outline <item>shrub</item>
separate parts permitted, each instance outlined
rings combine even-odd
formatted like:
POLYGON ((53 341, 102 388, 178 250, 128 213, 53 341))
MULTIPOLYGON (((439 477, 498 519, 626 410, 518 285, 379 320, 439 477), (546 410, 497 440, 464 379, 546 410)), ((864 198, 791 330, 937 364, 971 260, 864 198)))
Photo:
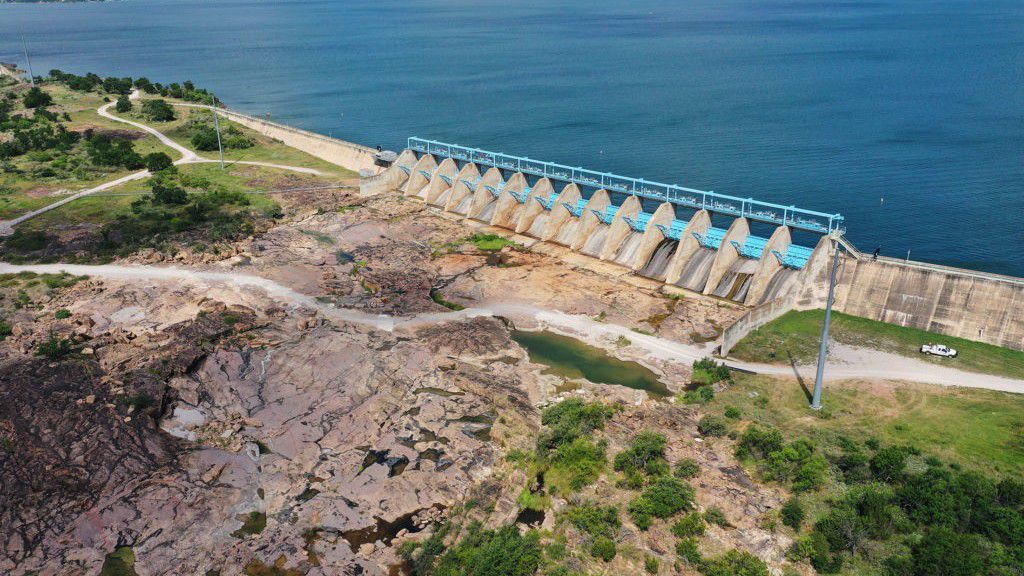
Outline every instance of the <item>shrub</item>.
POLYGON ((683 458, 677 462, 674 471, 674 476, 683 479, 689 479, 698 476, 700 472, 700 466, 693 458, 683 458))
POLYGON ((816 523, 815 530, 825 538, 831 551, 841 551, 848 550, 855 553, 867 536, 867 531, 863 521, 855 511, 847 507, 834 508, 825 516, 816 523))
POLYGON ((26 108, 36 109, 50 106, 53 102, 52 97, 38 87, 31 87, 25 94, 23 98, 23 103, 26 108))
POLYGON ((725 421, 718 417, 713 415, 705 415, 698 423, 698 429, 703 435, 717 437, 724 436, 728 431, 728 427, 725 421))
POLYGON ((591 555, 606 562, 610 562, 616 555, 616 544, 609 538, 602 536, 594 539, 590 549, 591 555))
POLYGON ((175 120, 176 116, 172 106, 162 99, 155 99, 151 100, 145 100, 142 104, 142 111, 145 116, 151 120, 155 121, 164 122, 175 120))
POLYGON ((173 161, 170 156, 163 152, 154 152, 144 156, 144 162, 148 171, 154 174, 173 166, 173 161))
POLYGON ((589 436, 593 431, 603 429, 606 421, 611 417, 615 409, 598 402, 587 403, 577 398, 571 398, 546 409, 542 413, 542 424, 550 429, 538 439, 538 448, 543 452, 583 436, 589 436))
POLYGON ((680 399, 684 404, 706 404, 714 399, 715 394, 712 386, 708 385, 701 385, 695 389, 684 392, 680 399))
POLYGON ((766 459, 771 453, 781 450, 784 445, 784 441, 781 432, 773 428, 766 429, 752 424, 744 433, 737 448, 737 456, 742 457, 750 457, 762 459, 766 459))
POLYGON ((694 489, 688 484, 672 477, 661 477, 654 480, 644 491, 641 496, 634 499, 629 506, 629 512, 640 529, 647 529, 651 524, 653 518, 666 518, 682 510, 692 507, 694 500, 694 489))
POLYGON ((799 500, 795 496, 783 505, 780 512, 783 523, 798 532, 805 517, 805 512, 799 500))
POLYGON ((701 572, 706 576, 769 576, 767 565, 761 560, 746 551, 731 550, 723 555, 705 562, 701 572))
POLYGON ((693 363, 693 371, 692 382, 709 385, 731 378, 729 370, 724 364, 716 362, 714 359, 705 357, 693 363))
POLYGON ((190 141, 193 147, 201 151, 211 151, 218 150, 218 136, 216 130, 212 127, 207 125, 203 125, 198 128, 196 133, 191 137, 190 141))
POLYGON ((71 317, 72 313, 67 309, 60 309, 55 312, 55 318, 59 320, 64 319, 71 317))
POLYGON ((697 541, 695 538, 685 538, 676 543, 676 552, 680 559, 693 566, 698 566, 702 564, 703 560, 698 548, 697 541))
POLYGON ((659 560, 654 556, 646 556, 644 566, 646 573, 651 574, 657 574, 660 566, 659 560))
POLYGON ((595 443, 585 438, 578 438, 567 444, 560 445, 550 457, 551 465, 549 477, 557 484, 563 481, 570 491, 577 491, 597 480, 606 463, 605 451, 606 447, 604 440, 595 443))
POLYGON ((726 418, 735 420, 740 418, 742 414, 741 410, 739 408, 732 406, 728 406, 725 411, 724 414, 726 418))
POLYGON ((115 109, 118 113, 125 113, 130 111, 134 108, 130 100, 127 96, 120 96, 116 102, 115 109))
POLYGON ((678 520, 674 523, 671 529, 672 533, 678 537, 683 538, 699 536, 705 534, 706 525, 702 516, 697 512, 691 512, 678 520))
POLYGON ((514 525, 505 526, 495 531, 483 529, 479 522, 475 522, 466 529, 466 536, 441 556, 437 561, 436 568, 428 573, 438 575, 453 576, 471 574, 477 575, 526 576, 534 574, 539 567, 542 551, 539 542, 539 534, 535 531, 529 531, 521 535, 514 525), (472 567, 472 572, 467 572, 467 567, 472 567))
POLYGON ((37 346, 36 355, 40 356, 44 356, 52 360, 56 360, 69 354, 72 352, 72 341, 68 339, 60 338, 54 335, 50 335, 48 339, 37 346))
POLYGON ((613 537, 621 525, 618 508, 612 505, 602 506, 588 502, 570 509, 567 513, 567 517, 571 524, 581 531, 592 536, 613 537))
POLYGON ((4 320, 0 320, 0 341, 4 340, 13 333, 12 326, 4 320))
POLYGON ((905 448, 895 447, 888 447, 878 450, 870 460, 870 468, 875 478, 882 481, 888 482, 897 479, 902 475, 906 465, 906 460, 907 454, 905 448))
POLYGON ((704 518, 708 523, 717 525, 726 528, 731 526, 722 510, 716 506, 712 506, 707 509, 704 514, 704 518))
POLYGON ((657 472, 666 472, 665 466, 664 453, 667 442, 666 436, 649 431, 644 431, 633 437, 630 447, 616 455, 614 462, 615 471, 634 472, 643 470, 652 475, 658 475, 657 472))
POLYGON ((911 550, 912 568, 914 576, 972 576, 982 573, 985 564, 981 541, 977 536, 960 534, 949 528, 938 527, 929 530, 911 550))

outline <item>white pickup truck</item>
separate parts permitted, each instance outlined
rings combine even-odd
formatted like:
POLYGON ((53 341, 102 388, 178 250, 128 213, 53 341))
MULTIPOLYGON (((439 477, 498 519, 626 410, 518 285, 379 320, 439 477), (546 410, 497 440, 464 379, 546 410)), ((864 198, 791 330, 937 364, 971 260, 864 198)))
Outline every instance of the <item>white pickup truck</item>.
POLYGON ((941 344, 930 344, 930 343, 921 346, 920 352, 929 355, 935 355, 945 357, 957 357, 957 350, 953 349, 941 344))

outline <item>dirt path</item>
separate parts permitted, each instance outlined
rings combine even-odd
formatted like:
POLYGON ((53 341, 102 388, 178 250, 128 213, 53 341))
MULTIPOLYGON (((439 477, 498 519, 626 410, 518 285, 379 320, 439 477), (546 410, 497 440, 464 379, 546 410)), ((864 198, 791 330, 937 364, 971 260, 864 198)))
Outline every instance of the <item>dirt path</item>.
MULTIPOLYGON (((111 189, 131 181, 148 178, 152 174, 147 170, 142 170, 86 190, 78 192, 41 208, 34 210, 10 220, 0 221, 0 237, 12 234, 16 225, 88 195, 111 189)), ((145 124, 125 119, 110 113, 109 109, 117 102, 109 102, 98 108, 96 113, 105 118, 130 125, 156 137, 160 142, 178 152, 182 157, 174 161, 175 165, 218 162, 218 160, 203 157, 176 142, 161 132, 145 124)), ((324 175, 321 171, 312 168, 284 165, 258 161, 230 161, 231 164, 253 165, 314 175, 324 175)), ((129 95, 129 99, 136 100, 140 98, 140 92, 136 90, 129 95)))
MULTIPOLYGON (((711 345, 684 344, 655 336, 640 334, 622 326, 596 321, 590 317, 543 309, 524 303, 501 301, 483 302, 480 306, 456 312, 428 313, 407 317, 376 315, 357 310, 335 307, 269 279, 245 274, 150 266, 48 264, 32 265, 15 265, 0 262, 0 274, 27 271, 39 273, 67 273, 122 280, 188 281, 203 284, 232 285, 240 289, 257 289, 282 302, 317 310, 325 317, 388 331, 412 328, 482 316, 504 316, 520 322, 530 322, 603 348, 620 336, 626 337, 649 358, 686 363, 710 355, 711 345)), ((826 371, 828 381, 856 379, 894 380, 1024 393, 1024 380, 1020 380, 957 370, 887 353, 836 345, 826 371)), ((729 366, 758 373, 787 377, 797 377, 812 383, 814 376, 814 366, 789 367, 728 360, 729 366)))

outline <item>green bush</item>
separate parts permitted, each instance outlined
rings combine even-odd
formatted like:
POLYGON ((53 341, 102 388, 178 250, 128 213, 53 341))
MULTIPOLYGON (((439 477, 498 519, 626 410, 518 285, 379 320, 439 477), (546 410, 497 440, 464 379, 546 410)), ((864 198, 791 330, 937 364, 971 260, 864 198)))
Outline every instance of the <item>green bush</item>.
POLYGON ((542 554, 538 533, 531 530, 522 535, 515 526, 505 526, 495 531, 485 530, 479 522, 475 522, 466 528, 466 534, 459 542, 438 558, 435 567, 416 573, 428 576, 526 576, 533 575, 538 569, 542 554))
POLYGON ((644 530, 650 526, 654 518, 667 518, 682 510, 692 508, 694 500, 694 490, 690 485, 675 478, 664 476, 656 479, 648 486, 640 496, 630 502, 629 511, 637 526, 644 530))
POLYGON ((126 113, 132 110, 133 106, 130 100, 127 96, 122 96, 117 99, 115 107, 116 112, 121 113, 126 113))
POLYGON ((51 334, 49 338, 38 345, 36 351, 36 355, 45 357, 54 360, 64 357, 72 352, 72 340, 61 338, 51 334))
POLYGON ((148 118, 153 121, 163 122, 172 121, 177 118, 172 106, 162 99, 143 100, 142 107, 142 112, 148 118))
POLYGON ((44 108, 53 104, 53 100, 51 96, 38 87, 31 87, 25 94, 23 98, 23 103, 26 108, 35 109, 44 108))
POLYGON ((706 522, 727 528, 731 526, 722 510, 716 506, 712 506, 705 511, 703 516, 706 522))
POLYGON ((741 410, 739 408, 732 406, 728 406, 724 412, 725 418, 736 420, 740 418, 742 414, 741 410))
POLYGON ((542 453, 583 436, 590 436, 593 431, 603 429, 606 421, 614 414, 615 408, 597 402, 587 403, 577 398, 572 398, 545 409, 542 413, 542 424, 550 429, 541 435, 538 441, 538 448, 542 453))
POLYGON ((592 556, 599 558, 606 562, 610 562, 617 554, 615 542, 609 538, 602 536, 594 539, 591 545, 590 551, 592 556))
POLYGON ((702 435, 717 437, 724 436, 728 431, 728 426, 726 422, 717 416, 711 415, 703 416, 698 423, 698 429, 702 435))
POLYGON ((616 455, 614 462, 615 471, 630 472, 644 471, 651 475, 658 475, 667 471, 664 455, 667 440, 666 436, 650 431, 643 431, 632 439, 630 447, 616 455))
POLYGON ((714 359, 705 357, 693 363, 693 371, 692 382, 701 384, 710 385, 730 379, 730 370, 722 363, 718 363, 714 359))
POLYGON ((674 523, 671 529, 672 533, 678 537, 683 538, 699 536, 704 535, 706 528, 706 524, 701 514, 697 512, 691 512, 678 520, 674 523))
POLYGON ((713 400, 715 395, 713 387, 709 385, 702 385, 692 390, 688 390, 679 398, 682 403, 687 404, 706 404, 713 400))
POLYGON ((71 317, 72 313, 67 309, 60 309, 55 312, 55 318, 59 320, 64 319, 71 317))
POLYGON ((13 333, 12 326, 4 320, 0 320, 0 341, 4 340, 13 333))
POLYGON ((705 562, 701 572, 706 576, 768 576, 769 572, 766 564, 758 558, 745 551, 731 550, 723 555, 705 562))
POLYGON ((887 482, 895 480, 901 476, 906 466, 906 462, 907 454, 906 449, 898 447, 886 447, 877 451, 875 455, 870 459, 870 468, 875 478, 879 480, 887 482))
POLYGON ((805 517, 805 512, 799 500, 795 496, 784 504, 780 512, 783 523, 798 532, 805 517))
POLYGON ((145 156, 143 160, 148 171, 154 174, 161 171, 173 167, 173 161, 170 156, 163 152, 153 152, 145 156))
POLYGON ((698 544, 696 538, 685 538, 676 543, 676 552, 680 559, 692 566, 699 566, 704 562, 698 548, 698 544))
POLYGON ((549 476, 557 485, 558 480, 563 480, 571 491, 577 491, 597 480, 606 463, 606 443, 602 440, 596 443, 580 437, 567 444, 560 445, 549 458, 550 463, 549 476))
POLYGON ((588 502, 572 508, 567 513, 567 517, 570 523, 581 531, 594 537, 601 536, 612 538, 620 527, 619 510, 615 505, 603 506, 588 502))
POLYGON ((701 470, 700 466, 693 458, 682 458, 676 463, 674 471, 674 476, 681 479, 690 479, 699 475, 701 470))
POLYGON ((646 574, 657 574, 660 567, 660 563, 657 557, 649 555, 645 557, 645 562, 644 566, 646 574))

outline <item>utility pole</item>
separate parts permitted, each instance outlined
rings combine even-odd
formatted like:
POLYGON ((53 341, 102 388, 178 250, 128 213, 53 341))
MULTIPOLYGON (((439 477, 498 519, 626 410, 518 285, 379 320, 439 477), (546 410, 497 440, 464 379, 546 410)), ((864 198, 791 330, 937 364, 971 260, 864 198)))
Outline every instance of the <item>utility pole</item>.
POLYGON ((34 76, 28 50, 27 47, 27 43, 23 34, 22 36, 23 44, 23 48, 24 52, 29 73, 31 86, 34 88, 35 87, 34 76))
POLYGON ((218 147, 219 153, 220 163, 222 170, 225 168, 224 163, 224 158, 220 127, 219 124, 219 116, 217 112, 213 110, 213 113, 217 135, 218 147))
POLYGON ((837 280, 837 273, 839 262, 839 254, 840 250, 839 243, 835 241, 834 246, 835 253, 832 266, 830 283, 829 287, 824 324, 821 338, 814 391, 811 405, 811 409, 818 410, 822 409, 821 401, 823 378, 828 346, 828 334, 830 325, 832 308, 834 299, 834 292, 837 280))

